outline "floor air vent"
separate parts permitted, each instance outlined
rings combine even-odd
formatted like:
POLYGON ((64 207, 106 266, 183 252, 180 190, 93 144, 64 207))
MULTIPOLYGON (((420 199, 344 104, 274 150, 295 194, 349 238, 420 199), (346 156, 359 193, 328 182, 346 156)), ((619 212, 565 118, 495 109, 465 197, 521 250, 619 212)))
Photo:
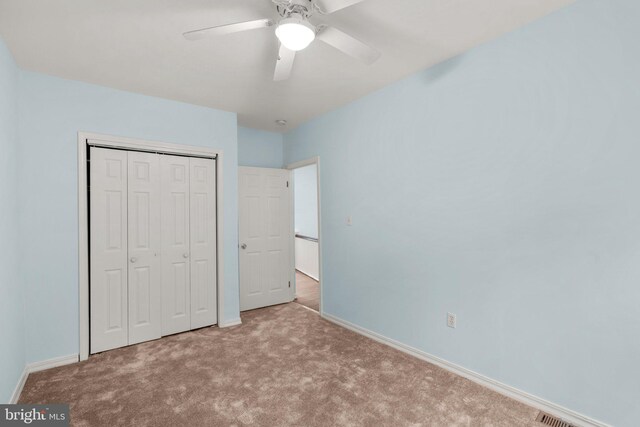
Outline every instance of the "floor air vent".
POLYGON ((556 427, 576 427, 576 426, 544 412, 540 412, 535 420, 547 426, 556 427))

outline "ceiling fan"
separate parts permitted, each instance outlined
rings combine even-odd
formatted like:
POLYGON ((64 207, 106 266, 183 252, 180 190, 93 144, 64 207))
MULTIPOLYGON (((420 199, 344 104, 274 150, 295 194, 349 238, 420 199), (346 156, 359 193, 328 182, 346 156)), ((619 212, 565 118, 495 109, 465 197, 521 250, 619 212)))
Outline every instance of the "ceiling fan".
POLYGON ((274 74, 274 81, 286 80, 290 76, 296 52, 305 48, 316 39, 321 41, 369 65, 376 61, 381 56, 378 51, 349 35, 335 28, 322 24, 316 26, 310 22, 310 18, 316 13, 326 15, 363 1, 364 0, 272 0, 280 17, 277 22, 268 18, 224 25, 189 31, 183 34, 187 40, 197 40, 212 36, 221 36, 237 32, 270 27, 276 25, 275 33, 280 42, 280 46, 274 74))

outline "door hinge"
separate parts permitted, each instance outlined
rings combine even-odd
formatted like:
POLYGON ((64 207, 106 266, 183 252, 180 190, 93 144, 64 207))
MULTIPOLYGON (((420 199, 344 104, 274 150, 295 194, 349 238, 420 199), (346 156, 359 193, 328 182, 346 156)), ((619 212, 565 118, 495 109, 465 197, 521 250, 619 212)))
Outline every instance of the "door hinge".
POLYGON ((289 181, 287 181, 286 183, 287 189, 289 186, 289 181))
POLYGON ((288 283, 289 289, 291 286, 291 281, 289 281, 288 283))

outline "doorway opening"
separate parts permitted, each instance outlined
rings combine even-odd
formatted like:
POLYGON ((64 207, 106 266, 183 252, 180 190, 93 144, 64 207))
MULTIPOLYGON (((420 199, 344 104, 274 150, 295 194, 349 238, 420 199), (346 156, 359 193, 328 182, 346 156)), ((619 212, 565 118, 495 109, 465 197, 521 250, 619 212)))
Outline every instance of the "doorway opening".
POLYGON ((319 158, 314 158, 308 160, 289 165, 288 169, 292 170, 293 192, 293 213, 294 239, 293 237, 295 276, 295 302, 322 314, 321 270, 320 231, 320 204, 319 181, 319 158))

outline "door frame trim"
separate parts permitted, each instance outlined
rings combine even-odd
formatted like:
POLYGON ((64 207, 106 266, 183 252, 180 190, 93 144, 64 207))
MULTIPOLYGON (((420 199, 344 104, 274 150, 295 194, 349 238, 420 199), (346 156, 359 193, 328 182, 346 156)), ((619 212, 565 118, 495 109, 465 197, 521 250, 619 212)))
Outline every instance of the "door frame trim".
MULTIPOLYGON (((320 291, 319 314, 324 315, 323 303, 324 299, 323 290, 324 290, 323 281, 322 245, 323 240, 322 235, 321 204, 320 157, 316 156, 303 160, 288 164, 285 168, 292 171, 299 168, 316 164, 317 203, 318 237, 318 262, 319 264, 318 275, 320 291)), ((294 293, 297 289, 297 284, 295 280, 295 217, 294 213, 295 209, 295 192, 292 188, 291 206, 292 205, 291 220, 292 237, 291 241, 294 249, 291 252, 291 262, 294 266, 294 293)), ((296 186, 293 172, 291 178, 293 183, 292 187, 296 186)))
POLYGON ((87 182, 87 152, 90 140, 96 142, 91 145, 109 148, 118 148, 136 151, 159 152, 170 154, 177 154, 200 157, 216 158, 216 220, 217 304, 217 325, 223 324, 224 290, 223 201, 223 167, 224 163, 223 150, 204 147, 153 141, 85 132, 78 132, 77 158, 78 174, 78 238, 79 322, 79 361, 88 360, 90 339, 89 316, 89 236, 87 182))

